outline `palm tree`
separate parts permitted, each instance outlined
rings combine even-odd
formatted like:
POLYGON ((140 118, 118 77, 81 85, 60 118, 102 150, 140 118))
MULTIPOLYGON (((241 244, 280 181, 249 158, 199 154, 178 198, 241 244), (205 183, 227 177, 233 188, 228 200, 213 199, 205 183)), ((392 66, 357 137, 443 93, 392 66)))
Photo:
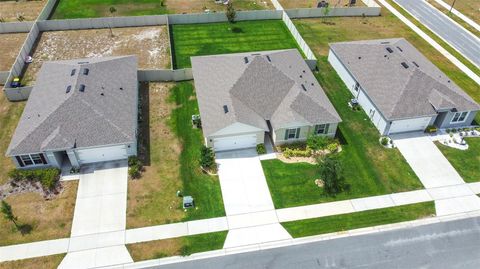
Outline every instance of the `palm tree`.
POLYGON ((18 217, 14 216, 13 211, 11 207, 8 203, 3 200, 2 199, 1 206, 1 211, 4 216, 5 219, 14 223, 15 227, 19 228, 18 227, 17 220, 17 218, 18 217))

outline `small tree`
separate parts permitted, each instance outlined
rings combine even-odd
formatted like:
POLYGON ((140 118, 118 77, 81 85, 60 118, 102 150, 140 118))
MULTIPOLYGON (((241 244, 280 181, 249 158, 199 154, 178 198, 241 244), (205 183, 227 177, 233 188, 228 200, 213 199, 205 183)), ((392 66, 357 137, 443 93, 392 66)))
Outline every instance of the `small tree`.
POLYGON ((226 16, 228 20, 230 23, 234 23, 235 21, 236 16, 236 12, 234 8, 232 3, 230 1, 227 5, 226 16))
POLYGON ((340 161, 334 157, 329 155, 322 160, 319 160, 320 166, 319 172, 322 179, 324 183, 324 192, 326 195, 335 197, 336 195, 345 190, 346 186, 340 161))
MULTIPOLYGON (((115 7, 113 6, 112 5, 109 9, 109 11, 112 17, 114 17, 114 13, 117 11, 115 7)), ((110 28, 110 32, 112 37, 114 36, 113 31, 111 26, 110 28)))
POLYGON ((327 18, 330 12, 330 8, 328 4, 324 7, 323 7, 322 11, 323 15, 323 22, 326 22, 327 20, 327 18))
POLYGON ((14 223, 15 227, 19 228, 18 227, 17 220, 17 218, 18 217, 14 216, 13 211, 11 207, 6 201, 2 200, 1 205, 1 211, 4 216, 5 219, 14 223))

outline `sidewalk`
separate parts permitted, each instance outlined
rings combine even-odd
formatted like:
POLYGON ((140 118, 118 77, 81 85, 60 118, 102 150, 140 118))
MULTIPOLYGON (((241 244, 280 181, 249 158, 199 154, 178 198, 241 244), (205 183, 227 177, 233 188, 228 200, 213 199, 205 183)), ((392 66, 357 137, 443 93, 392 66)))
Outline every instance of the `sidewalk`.
MULTIPOLYGON (((477 30, 480 31, 480 25, 476 23, 476 22, 464 15, 460 12, 454 8, 451 11, 453 14, 457 16, 462 20, 477 30)), ((435 1, 446 9, 449 10, 451 9, 451 6, 443 1, 444 0, 435 0, 435 1)))

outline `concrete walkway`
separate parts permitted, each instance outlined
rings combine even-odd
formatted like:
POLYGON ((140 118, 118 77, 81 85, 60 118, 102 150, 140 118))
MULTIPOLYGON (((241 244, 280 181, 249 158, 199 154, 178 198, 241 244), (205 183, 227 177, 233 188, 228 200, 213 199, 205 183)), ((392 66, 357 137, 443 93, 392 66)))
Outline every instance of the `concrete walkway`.
POLYGON ((240 150, 217 153, 218 171, 227 219, 229 230, 224 247, 234 247, 265 242, 287 239, 292 238, 285 229, 279 223, 260 160, 255 149, 247 149, 245 150, 240 150))
POLYGON ((429 194, 435 202, 437 216, 480 210, 480 199, 470 187, 466 184, 458 173, 432 141, 430 137, 422 133, 408 133, 406 134, 392 135, 391 137, 402 154, 417 175, 429 194))
POLYGON ((448 59, 468 76, 478 84, 480 85, 480 76, 477 75, 470 69, 461 62, 444 48, 428 35, 404 16, 392 6, 384 0, 378 0, 379 4, 380 3, 397 17, 409 27, 438 51, 448 59))
POLYGON ((68 247, 68 252, 58 268, 88 268, 118 264, 133 261, 125 246, 126 212, 126 207, 128 176, 127 160, 113 162, 101 163, 83 167, 80 177, 72 228, 71 236, 68 247))

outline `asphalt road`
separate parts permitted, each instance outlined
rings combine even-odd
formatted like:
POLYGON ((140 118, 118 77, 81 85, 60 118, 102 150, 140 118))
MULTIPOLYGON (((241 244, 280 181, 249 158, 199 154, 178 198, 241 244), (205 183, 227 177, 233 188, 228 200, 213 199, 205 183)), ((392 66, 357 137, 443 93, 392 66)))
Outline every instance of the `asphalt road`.
POLYGON ((430 5, 426 4, 424 0, 393 0, 413 15, 423 24, 445 40, 452 46, 454 47, 478 66, 480 66, 480 39, 473 36, 466 30, 451 21, 438 10, 430 5))
POLYGON ((211 269, 215 268, 232 269, 261 269, 272 268, 293 269, 344 268, 403 268, 407 269, 422 268, 442 269, 469 268, 480 269, 480 217, 459 220, 385 232, 331 240, 253 252, 225 256, 162 266, 151 268, 164 269, 211 269))

